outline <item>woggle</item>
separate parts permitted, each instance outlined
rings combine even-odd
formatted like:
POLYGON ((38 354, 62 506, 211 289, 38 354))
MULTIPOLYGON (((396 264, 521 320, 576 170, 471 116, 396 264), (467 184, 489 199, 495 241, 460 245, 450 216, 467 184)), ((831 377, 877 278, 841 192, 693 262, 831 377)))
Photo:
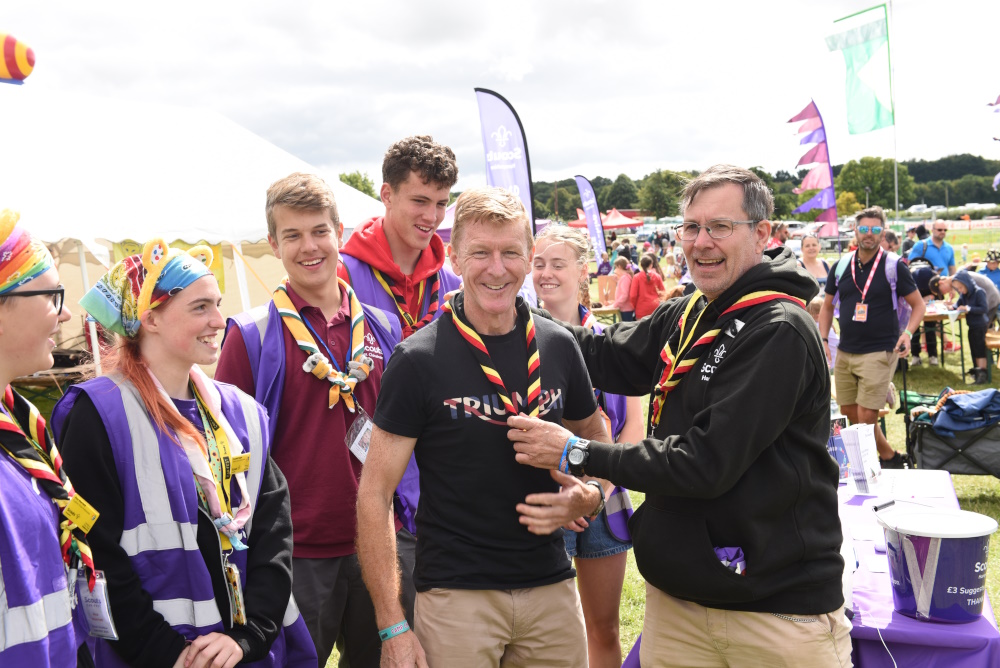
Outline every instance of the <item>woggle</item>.
POLYGON ((0 81, 6 83, 19 84, 24 81, 35 67, 35 52, 30 49, 26 43, 18 41, 13 35, 0 32, 0 44, 3 44, 3 56, 0 60, 0 81))

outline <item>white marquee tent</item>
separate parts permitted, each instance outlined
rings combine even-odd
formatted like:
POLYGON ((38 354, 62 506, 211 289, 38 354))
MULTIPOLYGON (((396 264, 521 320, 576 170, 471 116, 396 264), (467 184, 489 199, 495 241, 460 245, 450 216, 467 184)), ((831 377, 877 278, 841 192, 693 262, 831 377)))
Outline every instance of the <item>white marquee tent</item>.
POLYGON ((262 241, 266 236, 264 209, 266 188, 275 180, 295 171, 319 173, 334 190, 346 235, 361 221, 384 212, 382 203, 340 182, 336 174, 325 174, 213 111, 89 97, 68 97, 35 91, 29 82, 22 86, 0 86, 0 114, 4 127, 0 165, 0 207, 20 211, 21 221, 33 234, 52 244, 59 258, 61 278, 67 287, 67 303, 72 307, 83 293, 83 281, 97 279, 109 259, 109 243, 130 239, 141 241, 157 235, 171 241, 223 243, 226 281, 223 309, 226 316, 265 301, 281 276, 280 264, 262 241), (247 263, 233 260, 234 256, 246 256, 247 263), (85 257, 85 270, 81 278, 80 261, 85 257), (249 269, 252 277, 248 282, 244 269, 249 269))

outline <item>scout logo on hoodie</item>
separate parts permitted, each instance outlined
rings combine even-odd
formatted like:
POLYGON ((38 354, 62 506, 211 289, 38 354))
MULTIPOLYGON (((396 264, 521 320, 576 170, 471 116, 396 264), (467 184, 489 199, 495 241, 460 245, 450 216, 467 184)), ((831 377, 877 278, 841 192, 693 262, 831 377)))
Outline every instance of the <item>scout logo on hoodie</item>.
POLYGON ((364 342, 365 344, 365 354, 375 359, 382 360, 384 359, 382 350, 372 333, 370 331, 365 334, 364 342))

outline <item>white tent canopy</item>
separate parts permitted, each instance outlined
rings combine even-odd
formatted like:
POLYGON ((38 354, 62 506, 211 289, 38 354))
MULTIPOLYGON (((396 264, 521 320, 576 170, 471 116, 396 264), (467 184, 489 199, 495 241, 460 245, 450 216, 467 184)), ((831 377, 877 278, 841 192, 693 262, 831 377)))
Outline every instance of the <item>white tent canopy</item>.
MULTIPOLYGON (((161 237, 169 241, 224 243, 223 251, 227 288, 222 313, 227 316, 266 301, 283 273, 280 263, 260 241, 266 237, 265 203, 267 186, 294 171, 318 173, 334 191, 346 235, 362 221, 385 212, 382 203, 340 182, 336 174, 326 174, 212 111, 88 97, 70 97, 38 91, 29 82, 22 86, 0 86, 0 119, 5 123, 0 152, 0 208, 14 208, 32 234, 54 246, 67 292, 67 303, 73 306, 110 260, 109 246, 97 240, 114 242, 161 237), (249 284, 245 268, 256 278, 249 284)), ((70 337, 83 329, 82 318, 77 328, 63 327, 70 337)))
POLYGON ((273 181, 295 171, 319 173, 334 190, 342 221, 349 230, 365 219, 385 212, 382 203, 340 182, 336 174, 325 174, 217 113, 204 110, 89 97, 69 97, 34 91, 29 82, 22 86, 0 86, 0 114, 5 126, 0 174, 0 207, 20 210, 23 224, 44 240, 77 239, 99 254, 93 240, 143 239, 155 235, 171 240, 222 242, 259 241, 266 236, 264 206, 266 189, 273 181))

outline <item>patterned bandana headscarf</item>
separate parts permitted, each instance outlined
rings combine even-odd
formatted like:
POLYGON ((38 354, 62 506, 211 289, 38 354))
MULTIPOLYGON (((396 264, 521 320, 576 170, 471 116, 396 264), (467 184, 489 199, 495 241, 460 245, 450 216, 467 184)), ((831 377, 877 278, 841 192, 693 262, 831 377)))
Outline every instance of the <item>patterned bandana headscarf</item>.
POLYGON ((53 266, 53 260, 46 246, 41 242, 32 238, 26 230, 18 225, 19 214, 8 209, 0 211, 0 295, 7 293, 37 277, 53 266))
POLYGON ((142 314, 165 303, 169 298, 198 279, 211 274, 209 268, 214 254, 208 246, 198 245, 186 251, 168 247, 163 239, 153 239, 145 244, 142 254, 130 256, 115 264, 80 300, 80 305, 97 321, 108 330, 130 338, 137 336, 142 314))

